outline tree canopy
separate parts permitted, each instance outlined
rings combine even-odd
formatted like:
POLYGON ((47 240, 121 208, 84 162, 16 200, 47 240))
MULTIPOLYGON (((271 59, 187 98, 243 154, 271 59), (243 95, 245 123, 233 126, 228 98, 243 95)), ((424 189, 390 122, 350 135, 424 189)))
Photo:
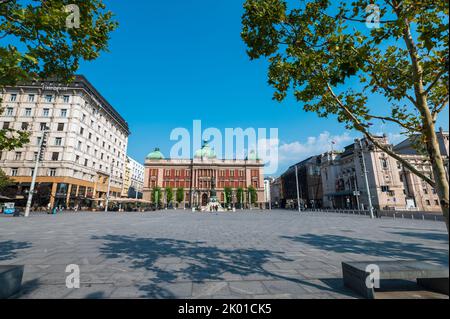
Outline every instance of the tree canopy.
MULTIPOLYGON (((113 13, 107 10, 102 0, 46 0, 34 1, 0 0, 0 90, 5 87, 17 85, 17 83, 50 78, 55 78, 63 82, 71 81, 81 62, 95 60, 101 53, 107 50, 111 32, 119 25, 113 19, 113 13), (71 20, 79 18, 79 26, 71 20)), ((0 130, 0 150, 4 149, 9 150, 19 147, 28 141, 28 132, 9 130, 0 130)), ((2 110, 0 96, 0 115, 2 110)))
POLYGON ((377 147, 396 159, 406 168, 437 189, 448 225, 449 188, 437 137, 435 124, 442 111, 448 104, 449 95, 448 88, 448 49, 449 27, 448 23, 449 3, 444 0, 379 0, 375 6, 371 0, 338 1, 320 0, 306 0, 293 3, 282 0, 247 0, 244 5, 242 37, 248 47, 247 53, 251 59, 265 58, 269 61, 268 82, 275 90, 273 98, 281 102, 291 93, 307 112, 316 112, 320 117, 334 116, 349 129, 358 130, 377 147), (428 176, 397 154, 389 147, 378 142, 369 129, 375 122, 386 122, 397 126, 404 135, 419 139, 422 153, 428 156, 432 164, 434 179, 428 176), (379 96, 386 104, 374 104, 373 96, 379 96))

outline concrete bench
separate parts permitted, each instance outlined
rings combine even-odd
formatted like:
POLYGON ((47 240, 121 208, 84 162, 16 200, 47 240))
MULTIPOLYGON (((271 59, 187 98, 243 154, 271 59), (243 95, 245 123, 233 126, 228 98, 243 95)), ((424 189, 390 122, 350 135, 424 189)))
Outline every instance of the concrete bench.
POLYGON ((445 266, 439 266, 423 261, 371 261, 369 262, 342 262, 342 268, 344 285, 368 299, 375 299, 375 289, 367 286, 366 280, 370 274, 367 267, 370 265, 377 265, 379 269, 380 289, 383 289, 383 280, 416 280, 418 285, 428 290, 448 295, 449 293, 449 268, 445 266))
POLYGON ((0 266, 0 299, 5 299, 10 297, 19 292, 21 288, 22 281, 24 269, 24 266, 0 266))

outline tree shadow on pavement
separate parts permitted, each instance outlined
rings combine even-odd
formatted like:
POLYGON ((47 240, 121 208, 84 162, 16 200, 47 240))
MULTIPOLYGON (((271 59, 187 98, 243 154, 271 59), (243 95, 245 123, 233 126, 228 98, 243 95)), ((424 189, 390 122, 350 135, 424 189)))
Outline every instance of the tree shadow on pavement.
POLYGON ((0 262, 9 260, 14 259, 17 257, 17 251, 20 250, 26 249, 32 247, 31 243, 27 242, 7 241, 3 241, 5 242, 0 242, 0 262))
POLYGON ((293 260, 284 257, 282 252, 275 252, 267 250, 251 249, 226 249, 208 246, 203 242, 193 242, 181 240, 158 238, 141 238, 129 236, 109 235, 92 238, 105 242, 99 251, 109 258, 125 263, 134 269, 146 270, 152 272, 155 276, 146 283, 142 283, 138 285, 140 291, 145 292, 145 298, 177 298, 181 296, 175 291, 171 290, 170 285, 182 282, 191 282, 202 283, 210 281, 227 281, 234 275, 242 276, 261 275, 270 280, 285 280, 304 285, 308 285, 321 290, 337 291, 343 287, 332 287, 328 288, 306 281, 278 274, 263 268, 267 262, 292 262, 293 260))
POLYGON ((293 237, 287 236, 282 236, 281 238, 308 245, 326 251, 331 251, 337 253, 351 253, 361 255, 361 261, 365 256, 382 257, 396 259, 426 260, 438 262, 448 266, 448 249, 431 248, 421 244, 395 241, 375 241, 366 239, 354 238, 336 235, 328 235, 307 234, 293 237))

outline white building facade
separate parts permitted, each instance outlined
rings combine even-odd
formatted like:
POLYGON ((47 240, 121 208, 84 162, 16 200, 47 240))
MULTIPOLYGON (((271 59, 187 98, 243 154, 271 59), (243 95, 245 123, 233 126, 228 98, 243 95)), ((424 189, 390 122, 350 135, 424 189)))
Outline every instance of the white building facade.
POLYGON ((30 132, 30 142, 23 147, 10 152, 0 152, 0 167, 16 181, 15 187, 8 190, 8 196, 19 198, 23 197, 30 185, 32 174, 39 148, 39 143, 46 130, 48 130, 47 146, 37 176, 37 195, 34 199, 34 206, 43 206, 48 204, 71 207, 76 206, 89 206, 102 205, 101 199, 105 199, 109 184, 111 197, 119 197, 122 191, 129 132, 128 124, 84 76, 77 76, 71 84, 62 85, 54 81, 37 82, 5 88, 1 93, 3 100, 2 105, 4 112, 0 116, 0 127, 30 132))
POLYGON ((125 168, 124 179, 124 185, 122 195, 123 197, 136 198, 142 198, 143 189, 144 185, 144 178, 145 170, 144 165, 135 160, 127 155, 127 164, 125 168))

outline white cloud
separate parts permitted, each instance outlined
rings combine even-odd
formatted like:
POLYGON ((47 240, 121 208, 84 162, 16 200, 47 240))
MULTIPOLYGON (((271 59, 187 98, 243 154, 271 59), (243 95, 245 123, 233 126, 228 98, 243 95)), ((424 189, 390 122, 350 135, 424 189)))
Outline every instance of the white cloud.
POLYGON ((301 161, 311 156, 320 154, 331 150, 332 146, 335 151, 336 150, 340 150, 347 145, 351 143, 354 139, 348 132, 340 135, 332 135, 326 131, 317 136, 308 137, 304 142, 298 141, 290 143, 280 143, 279 150, 279 163, 296 162, 301 161), (336 143, 332 145, 332 142, 336 143))

